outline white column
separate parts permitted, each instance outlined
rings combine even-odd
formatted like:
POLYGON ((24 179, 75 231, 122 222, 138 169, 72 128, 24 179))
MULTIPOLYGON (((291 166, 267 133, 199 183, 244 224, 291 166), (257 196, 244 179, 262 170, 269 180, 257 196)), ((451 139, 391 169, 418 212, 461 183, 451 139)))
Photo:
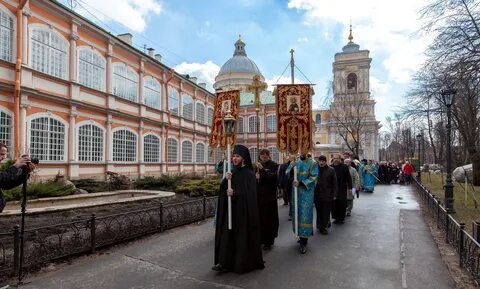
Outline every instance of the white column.
POLYGON ((145 70, 144 66, 144 62, 143 58, 140 62, 139 77, 139 94, 138 101, 140 105, 143 105, 144 103, 144 76, 145 70))
POLYGON ((16 125, 15 127, 19 127, 19 135, 20 139, 19 141, 20 145, 19 152, 21 154, 23 154, 27 152, 27 123, 27 109, 29 109, 29 106, 23 103, 20 107, 19 125, 18 126, 16 125))
POLYGON ((29 58, 28 49, 28 19, 32 14, 33 13, 29 9, 25 7, 23 11, 22 22, 22 64, 24 65, 28 65, 28 56, 29 58))
POLYGON ((70 43, 70 59, 69 63, 70 69, 69 68, 70 76, 70 80, 73 82, 78 82, 77 69, 77 50, 76 52, 77 45, 77 41, 79 38, 77 31, 77 23, 74 21, 71 26, 70 43))
POLYGON ((70 112, 69 131, 69 162, 75 161, 76 159, 76 153, 77 149, 76 144, 76 137, 75 130, 76 122, 76 118, 78 115, 76 108, 77 107, 72 107, 70 112))
POLYGON ((105 158, 107 166, 107 170, 113 170, 113 162, 112 164, 113 157, 112 159, 113 150, 112 121, 112 116, 109 114, 107 117, 106 133, 105 142, 105 147, 106 149, 105 154, 105 158))
POLYGON ((137 143, 138 145, 138 150, 137 148, 138 155, 139 171, 139 175, 141 176, 145 174, 144 155, 144 140, 143 136, 144 132, 144 123, 142 119, 139 124, 139 135, 137 143))
POLYGON ((160 144, 161 146, 161 154, 160 158, 161 166, 161 172, 164 173, 166 172, 167 163, 167 159, 165 159, 165 154, 167 150, 167 144, 165 127, 164 125, 162 128, 160 144))
POLYGON ((106 91, 108 94, 112 94, 113 93, 112 84, 112 65, 113 49, 113 45, 115 45, 111 42, 108 43, 108 48, 106 58, 107 59, 106 64, 106 91))

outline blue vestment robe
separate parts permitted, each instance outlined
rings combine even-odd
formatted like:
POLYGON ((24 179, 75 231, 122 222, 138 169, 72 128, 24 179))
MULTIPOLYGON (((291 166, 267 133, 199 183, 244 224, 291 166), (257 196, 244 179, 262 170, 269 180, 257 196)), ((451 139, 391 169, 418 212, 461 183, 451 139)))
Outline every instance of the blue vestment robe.
MULTIPOLYGON (((317 162, 311 159, 306 159, 303 161, 299 159, 296 161, 297 177, 298 182, 304 184, 298 186, 298 236, 300 237, 307 238, 313 235, 313 217, 314 195, 314 190, 318 173, 318 166, 317 162)), ((295 233, 295 215, 292 211, 292 228, 295 233)), ((294 188, 292 188, 291 196, 292 210, 294 206, 294 188)), ((287 174, 293 173, 293 166, 289 165, 285 173, 287 174)))

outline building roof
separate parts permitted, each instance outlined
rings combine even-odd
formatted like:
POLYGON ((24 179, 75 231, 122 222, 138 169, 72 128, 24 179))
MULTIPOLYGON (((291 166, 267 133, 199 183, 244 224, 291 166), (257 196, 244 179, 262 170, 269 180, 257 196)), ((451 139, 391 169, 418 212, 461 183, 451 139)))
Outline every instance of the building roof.
POLYGON ((225 75, 232 73, 249 73, 249 74, 262 76, 261 72, 257 66, 254 61, 247 57, 245 49, 245 44, 240 38, 235 44, 235 50, 233 56, 226 62, 222 66, 217 76, 225 75))

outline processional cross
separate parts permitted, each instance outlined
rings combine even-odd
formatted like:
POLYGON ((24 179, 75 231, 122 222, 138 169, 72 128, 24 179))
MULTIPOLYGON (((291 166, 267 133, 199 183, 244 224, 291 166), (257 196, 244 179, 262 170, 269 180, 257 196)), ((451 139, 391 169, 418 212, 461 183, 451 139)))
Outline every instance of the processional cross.
MULTIPOLYGON (((257 144, 257 151, 261 150, 260 149, 259 145, 260 146, 259 142, 260 138, 259 134, 260 124, 259 118, 260 104, 260 92, 266 89, 267 87, 266 83, 262 82, 259 75, 254 75, 252 84, 247 87, 248 91, 249 92, 254 93, 255 104, 256 118, 256 122, 257 144)), ((256 159, 255 162, 257 161, 256 159)))

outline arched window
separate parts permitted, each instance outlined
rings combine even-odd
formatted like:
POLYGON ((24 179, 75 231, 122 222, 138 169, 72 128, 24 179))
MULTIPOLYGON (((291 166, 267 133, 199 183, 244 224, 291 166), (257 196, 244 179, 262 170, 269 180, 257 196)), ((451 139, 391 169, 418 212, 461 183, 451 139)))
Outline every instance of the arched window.
POLYGON ((201 124, 205 124, 205 107, 203 103, 197 102, 196 105, 196 121, 201 124))
POLYGON ((318 125, 322 124, 321 123, 321 114, 317 114, 315 118, 315 123, 318 125))
POLYGON ((204 163, 205 161, 205 145, 202 143, 197 143, 196 146, 196 163, 204 163))
POLYGON ((30 153, 32 158, 37 158, 42 161, 65 161, 65 125, 58 120, 51 117, 37 117, 39 118, 32 119, 30 123, 30 153))
POLYGON ((79 83, 88 87, 99 90, 104 90, 105 84, 105 72, 106 62, 101 56, 97 54, 91 49, 85 48, 79 49, 78 61, 79 79, 79 83))
POLYGON ((267 132, 276 132, 277 130, 277 125, 276 116, 274 115, 269 115, 266 120, 267 122, 267 132))
POLYGON ((160 109, 161 93, 161 87, 159 82, 152 77, 149 76, 144 78, 144 103, 145 105, 153 108, 160 109))
POLYGON ((14 61, 14 56, 15 24, 15 17, 11 16, 9 12, 5 11, 0 8, 0 59, 10 62, 14 61))
POLYGON ((172 87, 168 87, 168 104, 171 114, 175 115, 179 115, 179 95, 178 90, 172 87))
POLYGON ((104 134, 102 128, 99 127, 93 124, 83 124, 78 127, 78 161, 91 162, 99 162, 103 161, 104 149, 104 134))
POLYGON ((128 130, 122 129, 124 130, 118 130, 113 133, 113 161, 120 162, 132 162, 136 161, 137 145, 137 139, 136 135, 132 132, 128 130))
POLYGON ((357 75, 354 73, 349 73, 347 77, 347 89, 350 90, 356 90, 357 86, 357 75))
POLYGON ((182 142, 182 162, 185 163, 192 163, 193 161, 193 152, 192 154, 193 147, 192 142, 191 142, 187 140, 182 142))
POLYGON ((251 158, 252 163, 256 163, 258 160, 259 155, 258 154, 258 149, 255 147, 251 148, 249 148, 249 150, 251 158))
POLYGON ((255 133, 257 132, 257 128, 258 120, 256 116, 250 116, 248 120, 249 128, 249 132, 251 133, 255 133))
POLYGON ((193 102, 192 97, 186 94, 183 94, 182 97, 182 113, 183 117, 189 120, 193 120, 193 102))
POLYGON ((153 135, 146 135, 144 138, 144 162, 153 162, 155 163, 160 162, 160 140, 157 136, 153 135))
POLYGON ((178 141, 172 138, 168 138, 167 143, 167 149, 168 157, 167 159, 168 163, 177 163, 178 161, 178 157, 177 159, 178 153, 178 141))
POLYGON ((272 160, 278 163, 280 163, 280 154, 277 148, 275 147, 269 147, 268 149, 270 152, 270 156, 272 160))
POLYGON ((208 120, 207 124, 208 126, 212 126, 213 122, 213 116, 214 112, 213 108, 209 107, 208 106, 207 113, 208 113, 207 118, 207 122, 208 120))
POLYGON ((63 79, 67 79, 68 71, 67 69, 68 65, 68 42, 57 33, 47 28, 39 27, 34 27, 31 32, 31 67, 35 70, 63 79))
POLYGON ((12 151, 12 126, 13 128, 12 121, 12 116, 2 111, 0 111, 0 142, 4 143, 7 147, 9 152, 11 153, 12 151))
POLYGON ((243 117, 239 117, 237 123, 237 133, 243 133, 244 131, 244 121, 243 117))
POLYGON ((122 98, 132 101, 136 102, 138 94, 138 75, 133 69, 122 63, 115 63, 113 67, 113 94, 122 98))

